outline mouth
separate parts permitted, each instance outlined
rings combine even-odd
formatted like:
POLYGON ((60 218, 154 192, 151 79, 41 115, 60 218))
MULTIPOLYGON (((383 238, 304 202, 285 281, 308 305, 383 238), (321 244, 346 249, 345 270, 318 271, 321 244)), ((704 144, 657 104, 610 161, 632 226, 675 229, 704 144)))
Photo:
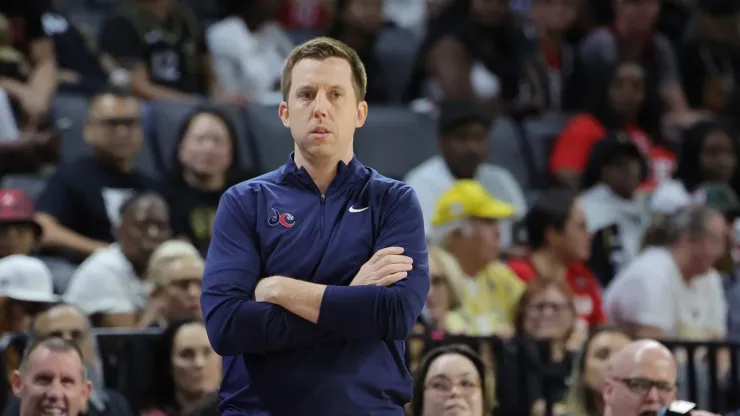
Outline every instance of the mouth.
POLYGON ((321 139, 326 138, 331 132, 330 130, 325 127, 321 126, 317 126, 310 131, 310 135, 316 138, 320 138, 321 139))
POLYGON ((67 411, 63 408, 50 406, 51 407, 43 407, 40 412, 40 415, 45 416, 65 416, 67 415, 67 411))

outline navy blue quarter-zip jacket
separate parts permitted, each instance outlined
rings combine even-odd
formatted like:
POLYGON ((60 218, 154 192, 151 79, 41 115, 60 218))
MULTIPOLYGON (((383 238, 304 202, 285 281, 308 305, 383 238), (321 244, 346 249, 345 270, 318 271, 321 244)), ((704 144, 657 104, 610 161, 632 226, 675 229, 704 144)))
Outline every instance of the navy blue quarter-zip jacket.
POLYGON ((349 164, 339 163, 337 176, 322 195, 304 168, 297 168, 292 158, 280 169, 231 187, 221 199, 216 216, 203 279, 202 306, 209 338, 215 351, 224 357, 224 377, 221 387, 221 410, 224 415, 287 416, 402 416, 404 404, 411 399, 412 381, 404 361, 405 341, 423 308, 429 288, 428 261, 422 213, 414 191, 406 184, 383 176, 354 159, 349 164), (305 320, 279 306, 252 300, 258 279, 274 275, 285 276, 328 286, 324 294, 317 325, 305 320), (376 251, 389 246, 401 246, 414 262, 407 278, 388 287, 348 286, 360 268, 376 251))

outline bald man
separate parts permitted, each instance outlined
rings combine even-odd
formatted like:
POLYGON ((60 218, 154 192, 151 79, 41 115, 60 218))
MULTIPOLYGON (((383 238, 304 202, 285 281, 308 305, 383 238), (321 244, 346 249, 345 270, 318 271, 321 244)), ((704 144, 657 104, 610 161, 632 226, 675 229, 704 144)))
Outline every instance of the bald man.
MULTIPOLYGON (((661 409, 670 405, 676 398, 677 367, 673 354, 662 344, 653 340, 639 340, 628 344, 611 357, 607 370, 607 375, 602 393, 605 405, 604 416, 656 416, 661 409)), ((691 411, 690 416, 714 416, 714 414, 703 411, 691 411)))

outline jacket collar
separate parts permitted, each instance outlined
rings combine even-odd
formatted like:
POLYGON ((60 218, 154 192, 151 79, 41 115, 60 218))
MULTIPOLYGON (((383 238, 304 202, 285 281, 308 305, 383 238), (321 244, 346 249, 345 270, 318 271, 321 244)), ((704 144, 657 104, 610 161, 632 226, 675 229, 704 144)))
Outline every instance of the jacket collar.
MULTIPOLYGON (((343 161, 339 161, 337 165, 337 174, 330 185, 327 193, 341 189, 345 185, 350 184, 359 179, 364 179, 367 175, 367 171, 364 165, 354 156, 347 165, 343 161)), ((280 177, 282 182, 289 184, 297 185, 313 190, 311 191, 319 192, 318 188, 304 167, 299 167, 295 164, 294 157, 294 153, 291 153, 286 163, 280 169, 280 177)))

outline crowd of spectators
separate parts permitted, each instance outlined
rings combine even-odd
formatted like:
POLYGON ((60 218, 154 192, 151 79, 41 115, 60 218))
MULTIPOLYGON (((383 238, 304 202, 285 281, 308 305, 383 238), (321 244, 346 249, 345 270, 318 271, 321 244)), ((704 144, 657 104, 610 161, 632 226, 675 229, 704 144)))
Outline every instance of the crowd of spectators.
MULTIPOLYGON (((85 408, 88 414, 170 416, 190 412, 219 387, 221 360, 210 347, 200 315, 200 284, 215 211, 222 193, 234 184, 263 173, 241 163, 246 144, 239 140, 239 128, 224 107, 276 106, 282 99, 282 63, 299 40, 323 34, 338 38, 357 50, 368 71, 367 101, 373 106, 404 106, 436 118, 438 153, 402 174, 421 202, 429 244, 431 291, 415 332, 436 341, 455 336, 492 337, 522 348, 546 340, 550 392, 543 392, 535 376, 525 413, 544 414, 552 402, 556 414, 601 415, 605 364, 609 355, 634 338, 740 342, 740 192, 738 99, 740 76, 740 2, 729 0, 227 0, 214 1, 138 0, 3 0, 0 4, 0 175, 26 174, 45 179, 39 195, 8 187, 0 189, 0 333, 25 333, 31 341, 57 335, 78 346, 93 387, 85 408), (128 406, 128 398, 106 386, 94 331, 103 328, 163 330, 153 376, 157 387, 147 403, 128 406), (567 118, 549 145, 547 186, 531 189, 505 167, 491 162, 489 155, 497 152, 496 120, 504 116, 519 121, 554 113, 567 118), (193 102, 194 110, 170 127, 177 141, 164 175, 153 179, 136 162, 152 138, 153 102, 193 102), (57 94, 89 98, 86 123, 79 133, 89 153, 69 160, 59 152, 66 121, 55 116, 51 105, 57 94), (403 31, 414 47, 407 82, 398 87, 404 71, 390 72, 378 53, 378 39, 387 30, 403 31)), ((505 388, 490 367, 502 359, 454 347, 452 369, 474 367, 483 377, 470 382, 486 394, 475 414, 523 414, 520 407, 507 408, 505 388)), ((425 348, 409 342, 409 366, 423 375, 444 370, 433 356, 419 362, 425 348)), ((701 348, 690 361, 685 351, 676 351, 680 378, 685 377, 687 360, 706 370, 710 360, 701 348)), ((724 382, 731 362, 729 351, 719 350, 715 371, 724 382)), ((4 354, 8 371, 20 365, 22 350, 4 354)), ((18 414, 18 402, 9 401, 4 414, 18 414)), ((422 416, 422 405, 416 398, 409 411, 422 416)), ((448 392, 454 388, 436 383, 429 388, 448 392)), ((708 386, 705 370, 698 385, 708 386)))

